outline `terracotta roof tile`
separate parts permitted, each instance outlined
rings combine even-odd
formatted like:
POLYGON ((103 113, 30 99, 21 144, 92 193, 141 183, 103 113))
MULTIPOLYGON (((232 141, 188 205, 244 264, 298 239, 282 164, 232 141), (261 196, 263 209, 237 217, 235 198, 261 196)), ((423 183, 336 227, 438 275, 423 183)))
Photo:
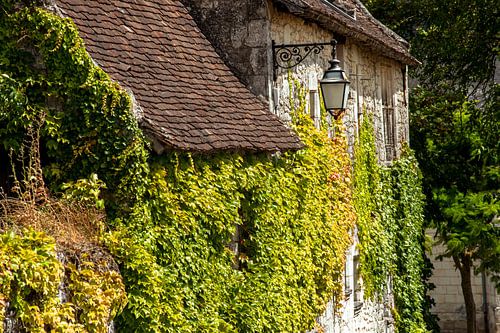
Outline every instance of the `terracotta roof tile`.
POLYGON ((126 1, 108 0, 57 0, 56 4, 64 16, 72 18, 76 24, 91 56, 101 68, 122 85, 132 90, 136 100, 145 113, 141 125, 147 134, 166 147, 175 149, 206 152, 214 150, 240 149, 262 151, 300 149, 303 145, 295 134, 268 111, 268 106, 251 93, 230 71, 201 32, 185 7, 177 0, 130 0, 126 1))

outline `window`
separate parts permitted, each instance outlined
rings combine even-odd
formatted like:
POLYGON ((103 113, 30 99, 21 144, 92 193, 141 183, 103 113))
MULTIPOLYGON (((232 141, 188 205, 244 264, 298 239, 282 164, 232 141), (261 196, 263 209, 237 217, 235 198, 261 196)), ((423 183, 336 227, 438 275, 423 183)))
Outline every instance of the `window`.
POLYGON ((353 273, 354 280, 354 315, 358 315, 360 311, 363 306, 363 299, 364 297, 363 292, 362 281, 360 271, 360 266, 359 255, 355 255, 353 258, 353 267, 354 275, 353 273))
POLYGON ((246 246, 249 239, 248 224, 248 216, 246 211, 243 207, 245 206, 244 202, 249 199, 249 194, 247 191, 242 201, 242 207, 239 207, 238 212, 241 219, 241 223, 234 223, 234 231, 231 236, 231 239, 228 245, 233 254, 233 259, 232 268, 236 270, 243 270, 247 269, 248 259, 248 250, 246 246))
POLYGON ((396 156, 396 124, 394 102, 394 95, 393 91, 392 82, 391 72, 389 67, 385 67, 382 69, 381 82, 381 95, 383 115, 385 148, 386 160, 389 161, 393 160, 396 156))
POLYGON ((346 254, 346 261, 344 269, 344 287, 345 299, 349 299, 353 291, 353 277, 352 272, 353 274, 352 267, 352 262, 350 254, 346 254))
POLYGON ((315 73, 309 73, 309 81, 308 79, 309 85, 309 106, 310 114, 316 128, 320 129, 321 125, 321 119, 320 102, 318 88, 318 81, 317 77, 315 73))
POLYGON ((240 257, 241 253, 241 249, 240 247, 242 239, 241 240, 242 229, 240 225, 236 224, 235 225, 235 230, 233 234, 231 236, 231 240, 229 244, 229 249, 233 252, 234 256, 232 266, 232 268, 236 270, 240 270, 241 266, 241 259, 240 257))

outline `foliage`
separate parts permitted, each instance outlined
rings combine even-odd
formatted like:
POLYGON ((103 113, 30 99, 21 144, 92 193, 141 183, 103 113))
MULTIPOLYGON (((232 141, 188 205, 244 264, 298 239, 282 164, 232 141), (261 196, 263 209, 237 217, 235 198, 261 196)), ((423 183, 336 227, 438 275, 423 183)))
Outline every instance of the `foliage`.
POLYGON ((469 90, 474 85, 483 86, 491 81, 495 68, 495 59, 498 55, 499 49, 499 34, 500 18, 498 4, 495 0, 456 0, 452 1, 426 0, 405 1, 401 0, 366 0, 366 5, 373 15, 408 40, 412 46, 412 52, 423 64, 415 69, 413 75, 428 89, 445 92, 451 89, 469 90))
POLYGON ((60 188, 64 191, 63 198, 68 201, 76 201, 88 205, 94 205, 98 209, 104 209, 104 200, 100 198, 101 191, 106 188, 105 183, 98 178, 97 174, 94 173, 90 175, 89 179, 79 179, 76 181, 72 181, 65 183, 60 188))
MULTIPOLYGON (((339 135, 332 140, 323 132, 318 132, 299 105, 294 125, 309 148, 279 155, 222 153, 210 156, 201 156, 172 152, 159 157, 149 156, 146 143, 130 110, 130 98, 99 69, 92 64, 73 23, 37 8, 19 8, 14 12, 2 12, 0 27, 0 67, 1 71, 0 138, 5 147, 16 149, 21 145, 26 129, 36 125, 41 118, 41 132, 44 149, 44 172, 53 191, 66 187, 68 197, 82 196, 95 201, 99 189, 110 219, 110 230, 105 242, 120 264, 129 300, 118 321, 119 328, 129 332, 178 332, 211 331, 273 332, 302 331, 312 327, 315 319, 333 294, 339 301, 345 250, 350 243, 350 233, 354 220, 350 191, 350 164, 345 137, 339 135), (228 248, 237 229, 240 234, 239 251, 233 252, 228 248)), ((95 298, 84 299, 84 293, 92 290, 95 281, 84 270, 78 276, 85 280, 77 286, 83 292, 74 296, 89 307, 95 298)), ((103 312, 94 312, 80 316, 89 326, 99 322, 103 312)), ((93 294, 101 301, 103 295, 93 294)))
POLYGON ((471 281, 471 265, 475 263, 477 272, 488 272, 500 288, 499 271, 500 251, 498 231, 493 221, 498 215, 499 179, 499 142, 498 137, 500 120, 499 95, 499 84, 494 82, 495 63, 500 54, 499 33, 500 20, 498 2, 490 0, 454 1, 420 0, 411 2, 396 0, 369 0, 368 5, 381 20, 394 27, 407 38, 413 46, 413 53, 424 63, 412 72, 421 86, 414 89, 410 106, 412 140, 425 180, 424 186, 427 199, 426 214, 431 226, 437 229, 437 239, 446 246, 445 256, 452 257, 461 274, 463 291, 466 305, 468 332, 475 332, 475 312, 471 281))
POLYGON ((394 315, 398 332, 425 332, 435 326, 435 319, 430 315, 426 297, 426 284, 424 280, 426 267, 423 250, 423 213, 424 199, 421 186, 422 178, 416 161, 410 149, 406 147, 401 157, 389 166, 383 167, 378 164, 375 152, 374 137, 371 119, 367 118, 363 123, 355 150, 354 181, 354 201, 358 218, 358 231, 361 268, 366 296, 375 297, 391 290, 385 290, 387 278, 391 283, 395 302, 394 315))
MULTIPOLYGON (((60 332, 107 332, 109 321, 123 306, 126 301, 124 287, 119 274, 115 271, 104 270, 89 263, 85 262, 78 267, 73 264, 63 265, 57 258, 55 243, 54 239, 42 233, 27 229, 21 234, 17 234, 12 231, 6 231, 0 234, 0 323, 5 319, 6 311, 13 312, 19 329, 24 331, 35 332, 55 331, 60 332), (59 297, 61 283, 68 283, 68 300, 63 303, 59 297)), ((2 323, 0 331, 4 328, 2 323)))
POLYGON ((373 128, 370 118, 362 123, 355 149, 354 180, 354 190, 353 194, 357 217, 361 270, 365 287, 365 293, 367 297, 374 297, 376 292, 383 293, 388 273, 393 271, 394 255, 391 250, 392 241, 391 236, 394 232, 394 224, 384 222, 392 219, 394 203, 390 193, 385 197, 381 198, 383 190, 391 190, 384 187, 381 168, 378 163, 375 149, 373 128), (378 199, 382 199, 382 203, 389 211, 378 211, 378 199), (386 226, 389 230, 383 230, 386 226))
POLYGON ((73 264, 67 264, 67 269, 70 273, 69 282, 69 290, 71 293, 71 301, 77 305, 76 315, 78 319, 83 325, 87 331, 107 333, 109 323, 123 308, 126 302, 126 295, 125 290, 121 276, 118 272, 110 270, 105 261, 94 263, 86 254, 77 265, 73 264))
POLYGON ((421 184, 422 178, 415 158, 407 151, 405 157, 395 162, 390 169, 391 185, 396 206, 394 221, 396 229, 394 244, 397 260, 397 264, 393 279, 396 308, 401 316, 400 332, 412 332, 423 331, 427 328, 435 328, 435 317, 432 316, 425 298, 427 285, 423 282, 426 265, 424 258, 424 226, 424 218, 423 213, 424 201, 421 184))
POLYGON ((27 7, 14 12, 0 12, 0 92, 0 138, 5 148, 20 149, 27 128, 37 124, 37 120, 42 119, 41 133, 46 155, 50 164, 43 168, 49 183, 55 184, 87 178, 96 173, 109 189, 108 194, 114 196, 109 202, 120 202, 121 208, 130 207, 144 192, 143 184, 147 168, 143 137, 130 110, 131 104, 129 96, 99 68, 93 64, 85 49, 74 24, 67 19, 62 19, 39 8, 27 7))
MULTIPOLYGON (((444 95, 439 99, 423 89, 416 93, 414 103, 417 107, 412 117, 414 142, 427 182, 428 214, 437 229, 441 241, 446 244, 446 256, 457 256, 468 253, 473 259, 479 259, 477 267, 478 271, 487 270, 498 282, 500 250, 499 228, 494 224, 494 217, 500 214, 499 186, 500 174, 499 163, 500 159, 498 138, 494 139, 499 117, 498 96, 494 98, 498 102, 487 101, 481 109, 473 102, 467 101, 460 95, 444 95)), ((498 93, 498 84, 495 88, 498 93)))

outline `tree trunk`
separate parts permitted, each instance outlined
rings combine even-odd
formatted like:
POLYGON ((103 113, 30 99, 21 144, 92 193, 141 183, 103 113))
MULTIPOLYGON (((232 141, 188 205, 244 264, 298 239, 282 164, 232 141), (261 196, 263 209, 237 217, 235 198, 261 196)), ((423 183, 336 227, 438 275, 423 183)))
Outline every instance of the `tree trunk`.
POLYGON ((472 289, 472 275, 471 277, 472 261, 470 255, 466 254, 462 254, 458 256, 453 256, 454 261, 457 268, 459 269, 461 277, 461 285, 465 303, 467 320, 467 333, 476 333, 476 311, 473 292, 472 289))

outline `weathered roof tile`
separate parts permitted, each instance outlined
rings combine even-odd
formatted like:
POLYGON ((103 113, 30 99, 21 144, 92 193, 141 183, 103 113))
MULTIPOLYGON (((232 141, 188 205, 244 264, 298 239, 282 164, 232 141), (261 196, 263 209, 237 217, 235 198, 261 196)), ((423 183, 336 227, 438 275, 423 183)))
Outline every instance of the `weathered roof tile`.
POLYGON ((112 78, 133 91, 136 100, 144 111, 142 126, 146 133, 168 148, 204 152, 215 150, 239 149, 269 151, 299 149, 303 146, 297 136, 268 111, 268 106, 251 93, 230 71, 198 28, 186 9, 178 0, 130 0, 126 1, 110 0, 55 0, 62 14, 73 19, 77 26, 91 56, 112 78))
POLYGON ((420 63, 409 52, 408 43, 401 37, 374 18, 359 0, 272 0, 286 7, 291 13, 310 21, 315 22, 327 29, 357 41, 379 53, 407 64, 416 65, 420 63), (350 17, 351 13, 347 14, 343 9, 350 9, 356 18, 350 17))

